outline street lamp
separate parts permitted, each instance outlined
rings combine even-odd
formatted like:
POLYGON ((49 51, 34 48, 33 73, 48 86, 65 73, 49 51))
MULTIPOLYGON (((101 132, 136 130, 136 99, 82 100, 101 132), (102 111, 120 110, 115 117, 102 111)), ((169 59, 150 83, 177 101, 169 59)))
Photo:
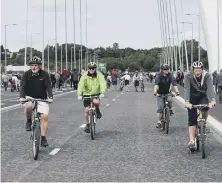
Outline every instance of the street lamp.
POLYGON ((57 5, 56 0, 55 1, 55 72, 57 73, 58 68, 58 64, 57 61, 58 63, 57 52, 57 5))
POLYGON ((74 67, 76 70, 76 46, 75 41, 76 43, 75 38, 75 0, 73 0, 73 28, 74 38, 73 36, 74 40, 74 67))
POLYGON ((7 59, 7 49, 6 51, 7 47, 6 44, 7 30, 7 26, 14 26, 18 24, 6 24, 5 27, 5 71, 6 73, 7 59))
POLYGON ((54 39, 49 39, 48 42, 48 47, 47 45, 48 49, 48 66, 47 64, 48 68, 48 74, 49 72, 49 41, 52 40, 56 40, 54 39))
POLYGON ((184 23, 189 24, 191 24, 192 26, 192 36, 191 49, 191 66, 193 64, 193 23, 189 22, 180 22, 184 24, 184 23))
POLYGON ((198 33, 199 31, 198 35, 199 39, 198 37, 199 41, 198 39, 199 43, 198 48, 198 61, 200 61, 200 20, 201 22, 200 17, 198 14, 184 14, 186 15, 193 16, 197 16, 198 18, 198 23, 199 21, 198 26, 198 30, 199 28, 198 33))
POLYGON ((43 46, 42 50, 43 48, 42 55, 42 68, 44 71, 44 48, 45 50, 44 45, 44 0, 43 0, 43 4, 42 17, 42 48, 43 46))
POLYGON ((32 35, 37 35, 41 33, 31 33, 31 44, 30 55, 31 59, 33 57, 32 50, 32 35))
POLYGON ((71 47, 71 71, 72 69, 72 49, 74 49, 74 47, 71 47))

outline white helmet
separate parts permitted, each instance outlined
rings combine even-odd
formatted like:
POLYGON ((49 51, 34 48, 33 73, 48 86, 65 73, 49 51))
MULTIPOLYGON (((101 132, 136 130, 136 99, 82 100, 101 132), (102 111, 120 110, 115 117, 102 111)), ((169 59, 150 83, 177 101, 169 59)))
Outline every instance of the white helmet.
POLYGON ((203 63, 199 61, 197 61, 193 63, 192 66, 194 68, 203 68, 203 63))

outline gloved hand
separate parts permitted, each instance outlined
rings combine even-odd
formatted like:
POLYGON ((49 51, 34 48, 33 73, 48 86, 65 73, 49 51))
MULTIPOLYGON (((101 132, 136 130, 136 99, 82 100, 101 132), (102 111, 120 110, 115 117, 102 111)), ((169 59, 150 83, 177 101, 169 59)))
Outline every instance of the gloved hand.
POLYGON ((81 101, 82 101, 83 97, 82 96, 78 96, 78 100, 81 101))
POLYGON ((106 96, 104 94, 100 94, 100 99, 104 98, 106 96))

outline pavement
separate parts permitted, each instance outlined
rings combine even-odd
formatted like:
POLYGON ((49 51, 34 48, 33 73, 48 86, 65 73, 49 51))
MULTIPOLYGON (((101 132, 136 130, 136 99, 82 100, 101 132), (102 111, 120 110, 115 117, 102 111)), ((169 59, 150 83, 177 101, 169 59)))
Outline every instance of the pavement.
POLYGON ((206 144, 207 154, 207 158, 203 160, 200 153, 189 153, 187 146, 188 140, 187 113, 183 106, 175 98, 173 106, 175 114, 171 119, 169 134, 165 134, 163 131, 156 129, 156 104, 152 85, 146 84, 145 92, 137 92, 131 87, 130 92, 108 91, 105 98, 101 102, 101 108, 103 116, 98 122, 96 128, 96 136, 94 141, 80 128, 83 122, 83 104, 76 99, 76 93, 68 93, 56 99, 50 107, 48 135, 47 138, 50 146, 46 148, 41 148, 39 159, 35 161, 32 157, 32 144, 29 139, 30 133, 25 131, 25 117, 21 108, 17 108, 10 111, 4 111, 2 114, 2 128, 1 159, 2 163, 1 172, 1 182, 8 182, 14 181, 19 182, 116 182, 149 182, 160 181, 205 182, 216 182, 222 180, 221 168, 222 166, 222 137, 212 130, 212 133, 207 134, 207 140, 206 144))
MULTIPOLYGON (((219 121, 221 124, 222 122, 222 104, 220 103, 219 102, 219 97, 217 94, 216 98, 217 102, 216 107, 212 108, 209 112, 209 114, 219 121)), ((179 87, 180 94, 183 99, 184 96, 184 89, 183 87, 179 85, 178 87, 179 87)))

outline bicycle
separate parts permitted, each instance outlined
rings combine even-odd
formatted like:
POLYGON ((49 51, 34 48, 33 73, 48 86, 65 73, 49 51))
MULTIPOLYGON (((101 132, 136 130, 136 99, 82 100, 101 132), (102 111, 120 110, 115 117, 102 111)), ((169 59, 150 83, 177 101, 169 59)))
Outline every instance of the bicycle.
POLYGON ((38 102, 47 102, 47 100, 43 99, 42 99, 29 98, 25 100, 24 103, 29 102, 35 103, 34 104, 34 106, 32 110, 34 111, 33 113, 32 128, 32 132, 30 138, 30 140, 32 140, 33 147, 32 149, 34 161, 38 159, 39 149, 41 141, 41 122, 40 113, 38 113, 38 102))
POLYGON ((86 96, 88 97, 84 96, 86 97, 83 96, 83 100, 90 100, 90 104, 88 112, 88 121, 90 125, 90 127, 91 139, 94 140, 95 138, 95 129, 97 118, 96 110, 95 105, 93 102, 93 99, 97 99, 100 97, 98 96, 86 96))
POLYGON ((168 96, 174 97, 177 96, 171 93, 168 94, 164 95, 159 95, 159 97, 163 97, 164 103, 164 105, 162 115, 162 130, 164 131, 166 128, 166 134, 170 133, 169 132, 170 116, 170 109, 168 104, 170 103, 166 100, 168 100, 168 96))
POLYGON ((120 91, 122 91, 125 85, 125 84, 124 80, 121 80, 120 85, 120 91))
POLYGON ((202 159, 206 158, 205 148, 206 132, 206 121, 203 117, 203 109, 208 107, 208 105, 206 104, 201 104, 199 105, 192 105, 192 108, 197 108, 199 112, 199 116, 197 121, 196 130, 195 147, 195 149, 190 149, 191 152, 198 151, 199 151, 200 147, 200 143, 201 143, 202 159))

